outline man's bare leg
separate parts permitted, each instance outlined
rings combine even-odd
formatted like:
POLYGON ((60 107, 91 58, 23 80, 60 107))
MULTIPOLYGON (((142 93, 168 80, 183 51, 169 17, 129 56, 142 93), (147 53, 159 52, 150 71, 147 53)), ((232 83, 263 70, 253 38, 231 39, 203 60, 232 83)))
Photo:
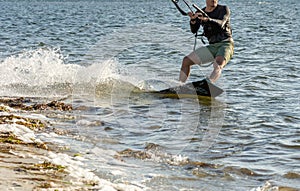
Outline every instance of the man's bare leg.
POLYGON ((180 72, 179 81, 183 82, 184 83, 187 79, 189 77, 190 71, 191 66, 194 65, 194 62, 186 56, 185 56, 182 62, 181 70, 180 72))
POLYGON ((219 78, 221 75, 222 70, 225 65, 226 65, 226 61, 223 56, 217 56, 215 59, 214 63, 213 64, 213 68, 214 68, 209 78, 211 81, 211 82, 215 83, 219 78))

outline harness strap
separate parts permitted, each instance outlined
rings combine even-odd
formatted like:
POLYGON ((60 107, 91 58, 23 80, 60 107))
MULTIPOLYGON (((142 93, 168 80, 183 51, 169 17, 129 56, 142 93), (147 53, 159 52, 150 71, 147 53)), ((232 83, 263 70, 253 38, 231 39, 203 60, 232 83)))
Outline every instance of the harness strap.
POLYGON ((204 44, 206 44, 203 38, 204 34, 204 31, 202 34, 198 35, 198 33, 195 33, 195 38, 193 50, 195 51, 197 43, 197 37, 200 36, 201 38, 201 42, 204 44))

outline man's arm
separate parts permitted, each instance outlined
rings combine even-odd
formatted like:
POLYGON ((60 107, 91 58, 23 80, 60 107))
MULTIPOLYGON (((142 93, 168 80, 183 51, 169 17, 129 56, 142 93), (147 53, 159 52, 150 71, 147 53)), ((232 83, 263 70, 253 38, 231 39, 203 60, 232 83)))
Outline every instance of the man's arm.
POLYGON ((191 32, 193 33, 197 33, 198 29, 199 30, 201 22, 198 17, 200 16, 198 15, 202 13, 197 13, 197 11, 194 15, 194 13, 188 13, 188 14, 190 17, 190 24, 191 32))
POLYGON ((218 19, 209 18, 208 21, 216 23, 222 28, 224 28, 225 25, 228 20, 229 20, 230 16, 230 10, 226 5, 225 8, 226 13, 225 13, 223 18, 222 20, 218 19))

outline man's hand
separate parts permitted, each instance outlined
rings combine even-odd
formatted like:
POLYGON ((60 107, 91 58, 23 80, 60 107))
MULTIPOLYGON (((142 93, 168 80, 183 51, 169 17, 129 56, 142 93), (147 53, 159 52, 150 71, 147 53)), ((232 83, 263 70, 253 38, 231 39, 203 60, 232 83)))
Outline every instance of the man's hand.
POLYGON ((202 15, 200 12, 201 16, 200 14, 197 18, 201 21, 204 22, 206 22, 210 19, 209 18, 202 15))
POLYGON ((194 23, 197 17, 200 21, 204 22, 206 22, 210 19, 207 17, 203 16, 203 14, 198 12, 199 13, 188 12, 188 16, 190 17, 192 23, 194 23))
POLYGON ((194 20, 201 15, 203 14, 199 13, 188 12, 188 16, 189 16, 191 20, 194 20))

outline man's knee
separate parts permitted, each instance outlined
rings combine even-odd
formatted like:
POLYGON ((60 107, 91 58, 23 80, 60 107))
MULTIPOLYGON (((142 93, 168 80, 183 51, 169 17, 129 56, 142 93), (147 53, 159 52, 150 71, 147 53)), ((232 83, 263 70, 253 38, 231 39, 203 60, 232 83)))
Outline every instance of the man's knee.
POLYGON ((226 65, 226 61, 224 57, 220 56, 218 56, 218 58, 217 56, 213 65, 215 69, 224 69, 222 68, 226 65))
POLYGON ((182 65, 188 67, 194 64, 194 62, 187 56, 186 56, 183 58, 182 65))

